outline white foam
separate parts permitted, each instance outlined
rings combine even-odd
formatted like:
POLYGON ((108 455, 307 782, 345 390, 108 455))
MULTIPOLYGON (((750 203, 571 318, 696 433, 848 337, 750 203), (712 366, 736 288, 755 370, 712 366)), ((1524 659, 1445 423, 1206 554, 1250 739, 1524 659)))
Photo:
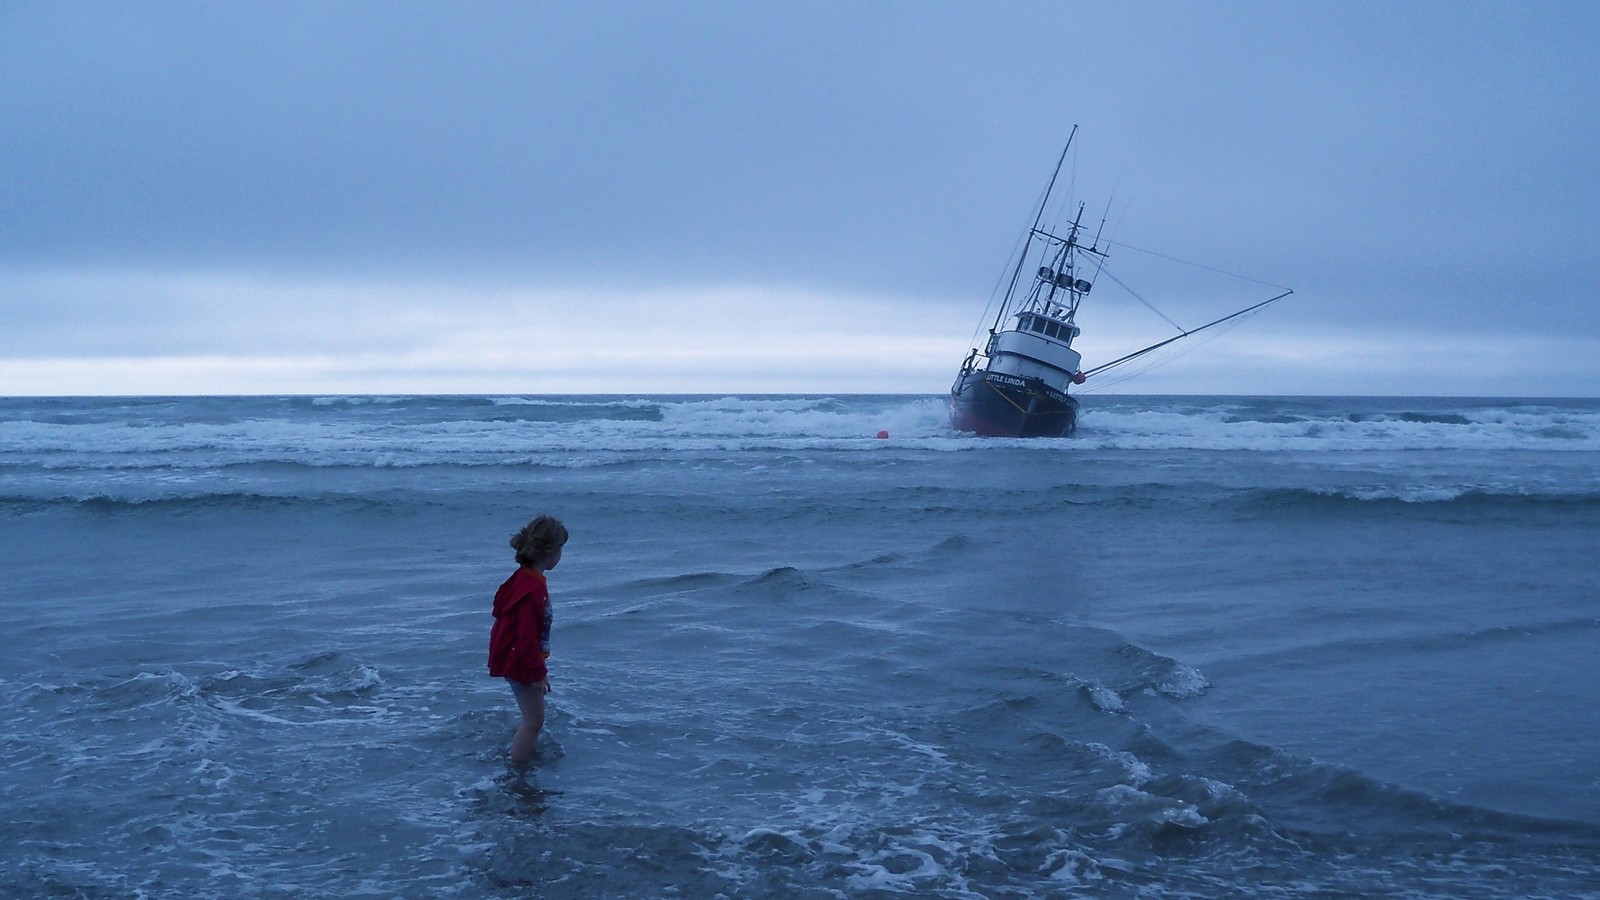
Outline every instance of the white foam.
POLYGON ((948 879, 950 873, 930 853, 915 846, 914 841, 898 842, 891 846, 862 856, 847 864, 855 872, 846 879, 847 886, 857 891, 884 890, 903 892, 914 890, 920 881, 948 879))
MULTIPOLYGON (((276 406, 266 401, 241 401, 225 420, 185 418, 186 411, 144 412, 136 419, 99 417, 76 421, 41 421, 23 418, 0 421, 0 452, 14 462, 50 467, 102 469, 166 469, 283 462, 313 466, 502 465, 535 462, 541 465, 592 465, 599 454, 650 451, 734 451, 763 448, 873 451, 896 448, 957 452, 1009 447, 1056 453, 1063 442, 979 440, 951 429, 943 397, 729 397, 714 398, 648 397, 546 398, 495 397, 472 404, 442 400, 438 409, 393 408, 408 398, 318 397, 310 407, 276 406), (549 418, 502 418, 508 407, 553 410, 549 418), (606 412, 659 410, 659 416, 631 416, 606 412)), ((1086 399, 1074 450, 1415 451, 1600 451, 1600 412, 1581 406, 1434 404, 1426 412, 1406 413, 1404 402, 1376 406, 1370 401, 1351 401, 1347 408, 1325 401, 1273 400, 1266 409, 1224 400, 1191 402, 1176 398, 1145 402, 1086 399)))
POLYGON ((1157 796, 1130 785, 1117 784, 1101 789, 1095 794, 1108 808, 1122 815, 1140 819, 1146 822, 1165 822, 1185 827, 1196 828, 1210 824, 1210 820, 1191 804, 1177 799, 1157 796))
POLYGON ((1077 849, 1065 848, 1050 852, 1038 870, 1046 874, 1051 880, 1077 885, 1104 880, 1100 861, 1077 849))
POLYGON ((1086 747, 1101 757, 1120 766, 1123 770, 1127 783, 1135 786, 1143 784, 1153 778, 1154 772, 1147 764, 1129 751, 1117 751, 1104 744, 1097 742, 1091 742, 1086 747))
POLYGON ((1127 712, 1126 704, 1120 695, 1115 691, 1105 686, 1097 680, 1091 679, 1079 679, 1078 683, 1087 695, 1094 706, 1104 712, 1123 714, 1127 712))
POLYGON ((1195 668, 1181 663, 1175 664, 1167 676, 1157 687, 1160 692, 1176 699, 1185 699, 1198 696, 1211 686, 1209 681, 1195 668))
POLYGON ((1352 400, 1348 409, 1322 410, 1287 399, 1275 403, 1286 415, 1252 418, 1231 401, 1189 405, 1175 399, 1152 406, 1084 403, 1076 443, 1107 449, 1180 450, 1492 450, 1592 451, 1600 449, 1600 412, 1556 407, 1465 407, 1425 413, 1407 413, 1398 400, 1386 411, 1362 412, 1372 401, 1352 400))
POLYGON ((360 693, 384 685, 384 681, 378 669, 368 665, 358 665, 349 672, 341 688, 346 691, 360 693))
POLYGON ((1446 502, 1458 499, 1472 489, 1465 486, 1409 485, 1385 486, 1364 486, 1341 491, 1324 491, 1320 492, 1333 496, 1347 496, 1361 500, 1397 500, 1407 503, 1427 503, 1446 502))

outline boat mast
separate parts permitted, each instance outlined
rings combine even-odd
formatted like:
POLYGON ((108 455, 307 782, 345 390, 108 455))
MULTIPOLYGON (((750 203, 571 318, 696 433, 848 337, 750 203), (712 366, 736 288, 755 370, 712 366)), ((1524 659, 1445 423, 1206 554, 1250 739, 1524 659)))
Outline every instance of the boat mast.
POLYGON ((1036 217, 1020 254, 1003 302, 998 309, 996 319, 990 330, 992 334, 998 331, 1010 308, 1022 271, 1027 264, 1028 252, 1035 237, 1038 233, 1053 189, 1070 148, 1078 126, 1074 124, 1047 186, 1037 212, 1036 217))

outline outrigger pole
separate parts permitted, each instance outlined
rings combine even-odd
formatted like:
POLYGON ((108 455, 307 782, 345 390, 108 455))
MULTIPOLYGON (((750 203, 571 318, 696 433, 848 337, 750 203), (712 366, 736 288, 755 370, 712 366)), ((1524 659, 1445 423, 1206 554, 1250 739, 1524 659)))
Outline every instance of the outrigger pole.
POLYGON ((1172 343, 1209 328, 1259 309, 1293 294, 1293 290, 1286 290, 1281 294, 1191 330, 1102 365, 1093 368, 1082 373, 1084 379, 1127 362, 1172 343))

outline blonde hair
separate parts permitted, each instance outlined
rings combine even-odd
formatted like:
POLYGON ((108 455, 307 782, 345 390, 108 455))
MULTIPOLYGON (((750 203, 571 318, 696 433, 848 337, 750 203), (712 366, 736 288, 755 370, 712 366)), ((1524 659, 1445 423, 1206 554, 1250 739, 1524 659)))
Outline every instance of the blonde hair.
POLYGON ((520 565, 532 567, 563 547, 569 536, 566 527, 554 516, 540 515, 523 528, 512 535, 509 542, 515 553, 516 560, 520 565))

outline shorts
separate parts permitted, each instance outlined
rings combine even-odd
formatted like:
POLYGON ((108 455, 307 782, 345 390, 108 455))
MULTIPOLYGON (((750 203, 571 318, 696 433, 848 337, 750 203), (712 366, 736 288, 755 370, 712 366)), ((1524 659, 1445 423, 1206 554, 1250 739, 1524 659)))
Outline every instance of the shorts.
POLYGON ((514 695, 519 695, 528 691, 532 690, 543 681, 521 682, 509 677, 504 678, 510 685, 514 695))

